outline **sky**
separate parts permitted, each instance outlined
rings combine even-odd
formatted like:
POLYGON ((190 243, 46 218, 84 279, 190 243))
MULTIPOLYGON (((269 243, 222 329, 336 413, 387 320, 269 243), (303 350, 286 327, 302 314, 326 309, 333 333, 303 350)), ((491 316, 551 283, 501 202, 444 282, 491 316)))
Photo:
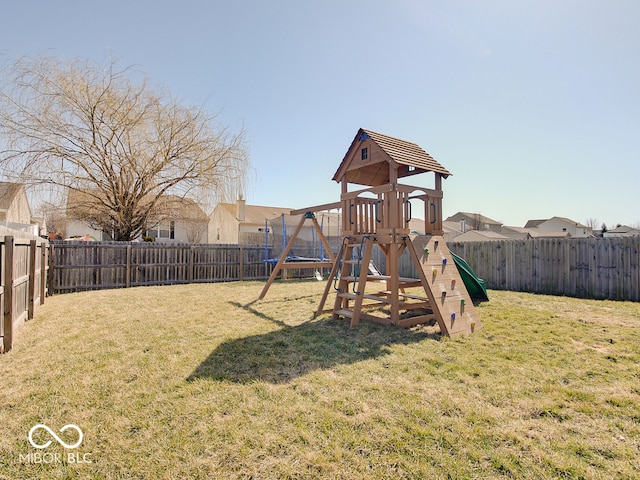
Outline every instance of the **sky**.
MULTIPOLYGON (((416 143, 454 174, 444 181, 443 216, 461 211, 479 213, 507 225, 522 226, 529 220, 563 216, 582 223, 640 225, 640 0, 206 0, 20 0, 0 5, 0 62, 35 53, 69 59, 84 58, 101 65, 111 58, 143 70, 153 84, 165 88, 187 105, 204 105, 232 130, 245 130, 253 172, 245 197, 248 204, 300 208, 338 201, 341 187, 331 179, 360 127, 416 143)), ((433 188, 433 174, 404 178, 403 183, 433 188)))

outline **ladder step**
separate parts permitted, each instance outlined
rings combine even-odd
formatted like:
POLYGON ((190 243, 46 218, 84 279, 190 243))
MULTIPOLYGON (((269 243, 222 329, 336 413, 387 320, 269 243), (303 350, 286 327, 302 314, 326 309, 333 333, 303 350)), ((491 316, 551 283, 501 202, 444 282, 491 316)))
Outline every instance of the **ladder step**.
MULTIPOLYGON (((377 301, 385 303, 389 303, 391 302, 389 298, 385 296, 383 296, 372 294, 366 294, 362 297, 365 299, 377 301)), ((338 293, 338 296, 352 300, 354 300, 359 296, 353 293, 338 293)))
MULTIPOLYGON (((400 287, 407 287, 422 286, 420 279, 411 278, 403 277, 399 277, 398 280, 400 284, 400 287)), ((367 281, 387 281, 391 279, 391 276, 385 275, 367 275, 367 281)), ((360 277, 356 277, 350 275, 341 277, 350 282, 358 281, 360 277)))
POLYGON ((412 295, 401 293, 399 293, 398 296, 401 297, 408 299, 418 300, 423 301, 428 301, 428 298, 424 297, 425 296, 412 295))
POLYGON ((336 311, 334 311, 334 315, 346 317, 351 318, 353 315, 353 311, 348 309, 340 309, 336 311))
MULTIPOLYGON (((430 304, 427 298, 415 296, 403 296, 406 298, 410 298, 419 302, 413 302, 399 301, 399 306, 401 310, 412 310, 425 308, 429 308, 430 304)), ((374 301, 379 303, 373 304, 363 304, 363 308, 378 305, 388 305, 392 303, 391 299, 387 297, 373 294, 366 294, 362 297, 365 299, 374 301)), ((346 298, 350 300, 355 300, 358 296, 353 293, 338 293, 337 295, 341 298, 346 298)))
MULTIPOLYGON (((367 275, 367 281, 375 281, 386 280, 390 280, 391 277, 382 275, 367 275)), ((360 277, 350 276, 345 276, 341 277, 350 282, 358 281, 360 277)))

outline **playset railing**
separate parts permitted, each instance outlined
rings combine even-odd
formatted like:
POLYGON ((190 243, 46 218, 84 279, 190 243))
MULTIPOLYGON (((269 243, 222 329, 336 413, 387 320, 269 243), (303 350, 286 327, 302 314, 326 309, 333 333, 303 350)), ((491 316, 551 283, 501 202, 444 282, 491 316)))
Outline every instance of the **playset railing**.
POLYGON ((343 193, 341 203, 343 214, 343 223, 342 227, 343 235, 352 236, 377 234, 410 233, 410 223, 414 216, 412 200, 421 200, 424 205, 424 233, 431 234, 442 234, 442 191, 413 186, 397 184, 387 184, 381 186, 350 192, 343 193))

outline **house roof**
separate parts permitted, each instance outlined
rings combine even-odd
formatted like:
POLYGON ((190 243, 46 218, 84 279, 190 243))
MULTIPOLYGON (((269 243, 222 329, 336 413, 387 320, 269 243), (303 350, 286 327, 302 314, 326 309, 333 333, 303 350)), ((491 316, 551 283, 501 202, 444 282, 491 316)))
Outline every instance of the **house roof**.
MULTIPOLYGON (((193 199, 174 195, 163 195, 159 200, 154 210, 154 217, 179 218, 206 221, 206 215, 202 209, 193 199)), ((100 203, 96 197, 103 197, 103 193, 98 190, 95 189, 91 190, 68 190, 67 197, 67 216, 72 219, 78 217, 81 219, 85 217, 86 213, 100 203)), ((147 202, 153 198, 149 196, 142 199, 147 202)))
MULTIPOLYGON (((445 221, 454 222, 459 221, 463 219, 473 221, 483 225, 494 225, 501 226, 502 223, 485 216, 478 213, 463 212, 459 212, 447 218, 445 221)), ((471 224, 467 226, 471 229, 471 224)))
POLYGON ((457 235, 463 233, 460 228, 460 223, 456 221, 450 221, 444 220, 443 223, 443 229, 445 232, 457 235))
POLYGON ((455 237, 453 241, 476 241, 481 239, 486 240, 508 240, 509 237, 493 231, 489 230, 468 230, 468 231, 459 235, 455 237))
POLYGON ((414 143, 361 128, 357 133, 340 165, 333 176, 333 180, 340 182, 346 174, 347 182, 373 186, 389 183, 389 173, 388 164, 395 163, 398 167, 398 178, 426 172, 436 172, 447 178, 451 173, 418 145, 414 143), (363 149, 367 149, 367 156, 361 155, 363 149))
MULTIPOLYGON (((291 208, 276 207, 268 206, 250 205, 246 204, 244 207, 244 211, 245 219, 239 223, 249 224, 264 225, 265 220, 281 216, 282 214, 289 215, 291 208)), ((219 203, 219 207, 226 211, 234 218, 236 218, 237 210, 237 203, 219 203)))
POLYGON ((588 228, 587 226, 575 221, 571 219, 566 217, 561 217, 555 216, 550 219, 556 219, 567 222, 567 223, 572 224, 579 228, 588 228))
POLYGON ((158 206, 158 210, 160 214, 168 218, 179 219, 188 219, 192 221, 196 220, 206 222, 207 217, 201 207, 191 198, 172 195, 164 195, 159 199, 158 206))
POLYGON ((539 226, 541 224, 547 221, 547 219, 540 219, 536 220, 528 220, 524 228, 535 228, 539 226))
POLYGON ((624 233, 637 232, 640 230, 639 229, 624 225, 623 225, 616 228, 609 230, 608 230, 604 233, 624 233))
POLYGON ((569 218, 565 217, 554 216, 548 219, 530 220, 529 219, 525 225, 525 228, 536 228, 540 225, 544 223, 554 219, 562 221, 568 224, 571 224, 579 228, 590 228, 586 226, 569 218))
POLYGON ((529 229, 523 227, 511 226, 507 226, 503 225, 501 228, 501 233, 506 236, 512 239, 523 239, 531 237, 533 235, 529 229))
POLYGON ((0 182, 0 210, 6 210, 10 208, 19 191, 25 187, 21 184, 9 182, 0 182))

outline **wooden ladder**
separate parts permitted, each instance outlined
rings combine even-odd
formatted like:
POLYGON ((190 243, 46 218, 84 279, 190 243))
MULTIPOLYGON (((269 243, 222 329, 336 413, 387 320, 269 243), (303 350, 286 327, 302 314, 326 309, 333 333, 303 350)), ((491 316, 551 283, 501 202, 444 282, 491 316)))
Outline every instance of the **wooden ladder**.
POLYGON ((358 325, 365 296, 366 283, 369 277, 368 272, 368 267, 371 260, 374 242, 373 235, 362 235, 359 242, 346 236, 343 240, 342 254, 340 258, 340 265, 339 278, 334 278, 334 282, 338 282, 336 297, 333 312, 333 319, 343 316, 351 319, 351 327, 358 325))
POLYGON ((337 291, 332 314, 333 320, 342 317, 349 318, 351 327, 357 326, 361 320, 390 325, 408 327, 433 321, 439 325, 442 335, 454 335, 471 332, 482 327, 477 314, 442 237, 430 236, 403 238, 401 243, 381 244, 372 234, 352 237, 345 237, 328 281, 316 315, 326 312, 322 309, 332 287, 337 291), (419 278, 401 278, 395 268, 389 275, 370 275, 367 269, 376 243, 388 256, 394 249, 408 249, 419 278), (372 288, 367 291, 367 282, 382 282, 387 282, 383 290, 372 288), (409 294, 404 290, 413 287, 422 287, 424 293, 409 294))

